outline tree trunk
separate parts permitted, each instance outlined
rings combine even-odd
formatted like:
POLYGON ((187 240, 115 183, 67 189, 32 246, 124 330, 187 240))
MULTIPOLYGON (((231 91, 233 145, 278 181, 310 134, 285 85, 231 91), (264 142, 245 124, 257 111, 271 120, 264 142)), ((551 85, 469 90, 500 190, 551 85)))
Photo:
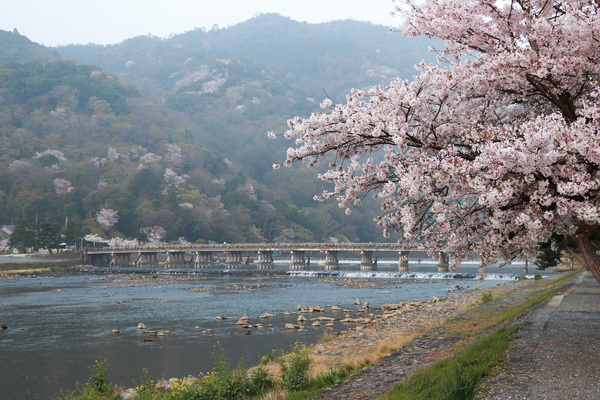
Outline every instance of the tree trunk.
POLYGON ((565 250, 566 250, 572 258, 582 265, 585 266, 585 262, 581 254, 577 253, 574 249, 568 246, 567 245, 565 250))
POLYGON ((587 237, 583 236, 577 236, 576 239, 584 261, 585 268, 589 270, 594 276, 600 284, 600 259, 597 253, 597 248, 593 242, 587 237))

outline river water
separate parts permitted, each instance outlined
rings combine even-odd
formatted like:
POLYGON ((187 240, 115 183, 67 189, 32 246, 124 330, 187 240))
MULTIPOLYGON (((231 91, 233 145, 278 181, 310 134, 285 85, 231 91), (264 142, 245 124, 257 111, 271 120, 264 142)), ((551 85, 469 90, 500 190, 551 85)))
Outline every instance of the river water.
MULTIPOLYGON (((130 281, 114 282, 112 277, 94 274, 53 277, 34 277, 0 280, 0 321, 9 327, 0 331, 0 397, 4 400, 55 399, 61 389, 73 389, 76 381, 85 382, 90 374, 88 368, 96 361, 106 360, 111 382, 132 387, 145 367, 153 378, 181 377, 208 371, 212 368, 212 354, 218 341, 227 351, 228 358, 235 364, 242 358, 248 366, 256 364, 261 356, 275 349, 289 350, 294 342, 314 343, 327 332, 343 330, 344 326, 337 321, 333 330, 308 326, 308 332, 284 331, 285 322, 296 323, 297 315, 284 316, 283 311, 295 311, 297 305, 338 305, 343 308, 354 308, 354 299, 358 298, 375 306, 409 300, 423 300, 452 295, 449 291, 458 286, 470 290, 476 285, 484 288, 515 279, 523 272, 523 264, 511 264, 500 269, 488 268, 489 278, 480 284, 471 276, 477 270, 477 263, 466 264, 457 270, 471 275, 437 274, 435 264, 431 260, 410 264, 411 273, 403 278, 395 276, 397 262, 381 260, 377 272, 359 272, 357 261, 341 263, 337 276, 323 277, 317 271, 285 273, 285 264, 278 265, 279 275, 214 274, 150 285, 133 285, 136 275, 129 275, 130 281), (245 313, 249 315, 251 323, 272 324, 271 328, 251 329, 251 334, 234 323, 245 313), (141 321, 151 330, 171 330, 171 334, 146 342, 147 335, 136 327, 141 321), (350 278, 361 279, 361 285, 341 285, 350 278), (258 317, 266 312, 277 315, 261 322, 258 317), (217 315, 230 316, 229 320, 216 320, 217 315), (202 332, 209 328, 213 330, 213 336, 202 332), (110 332, 113 328, 121 330, 117 335, 110 332)), ((324 316, 344 317, 342 312, 336 314, 328 309, 324 316)))

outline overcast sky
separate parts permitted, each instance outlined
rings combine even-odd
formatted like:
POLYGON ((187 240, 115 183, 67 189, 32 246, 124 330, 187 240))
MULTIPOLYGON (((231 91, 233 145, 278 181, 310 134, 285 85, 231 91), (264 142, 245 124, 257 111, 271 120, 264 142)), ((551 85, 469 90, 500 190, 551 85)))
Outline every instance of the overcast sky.
POLYGON ((368 21, 388 27, 399 25, 399 17, 392 17, 390 13, 394 7, 393 0, 93 0, 7 0, 0 11, 0 29, 11 31, 16 28, 20 33, 35 42, 49 46, 92 43, 99 44, 118 43, 130 37, 149 34, 161 37, 165 37, 198 28, 210 29, 216 24, 222 28, 247 20, 262 13, 275 12, 298 21, 315 23, 341 19, 352 19, 360 21, 368 21))

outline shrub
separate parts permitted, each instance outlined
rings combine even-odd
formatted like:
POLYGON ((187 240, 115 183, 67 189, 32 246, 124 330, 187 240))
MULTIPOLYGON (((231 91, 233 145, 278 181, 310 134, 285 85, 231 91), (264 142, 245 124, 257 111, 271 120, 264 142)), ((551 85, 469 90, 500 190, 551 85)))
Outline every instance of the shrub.
POLYGON ((535 274, 534 277, 535 280, 541 280, 542 278, 543 277, 539 274, 535 274))
POLYGON ((263 393, 270 389, 274 386, 274 381, 269 376, 268 372, 264 366, 260 366, 253 371, 250 377, 250 382, 253 388, 253 393, 258 394, 263 393))
POLYGON ((309 354, 310 348, 304 345, 300 346, 297 342, 293 348, 288 360, 284 361, 281 366, 282 376, 282 384, 285 390, 290 391, 298 391, 307 388, 308 384, 308 370, 310 363, 309 354))
POLYGON ((72 400, 76 399, 81 400, 93 400, 101 398, 110 398, 113 394, 110 381, 108 380, 106 363, 105 361, 101 362, 96 361, 94 365, 89 368, 91 376, 85 385, 82 385, 78 382, 75 383, 76 388, 73 392, 68 392, 61 391, 60 395, 57 399, 61 400, 72 400))
POLYGON ((201 385, 201 389, 198 394, 197 399, 205 399, 224 400, 240 398, 249 396, 253 394, 253 388, 251 382, 246 378, 247 370, 244 365, 243 360, 239 363, 236 369, 232 369, 226 358, 226 350, 222 347, 220 343, 216 343, 213 357, 215 365, 211 374, 205 376, 202 380, 201 385))
POLYGON ((261 358, 260 359, 259 364, 261 365, 265 365, 272 361, 274 361, 278 358, 284 355, 282 350, 272 350, 271 352, 266 354, 261 358))
POLYGON ((348 372, 341 366, 337 368, 330 367, 328 371, 322 376, 322 381, 326 386, 330 386, 334 385, 343 380, 348 376, 348 372))
POLYGON ((492 292, 488 291, 484 291, 481 296, 481 300, 482 304, 485 304, 493 300, 493 296, 492 292))
POLYGON ((111 384, 107 376, 107 370, 106 361, 100 362, 96 361, 94 365, 89 368, 91 375, 89 379, 86 387, 102 395, 108 396, 112 393, 111 384))

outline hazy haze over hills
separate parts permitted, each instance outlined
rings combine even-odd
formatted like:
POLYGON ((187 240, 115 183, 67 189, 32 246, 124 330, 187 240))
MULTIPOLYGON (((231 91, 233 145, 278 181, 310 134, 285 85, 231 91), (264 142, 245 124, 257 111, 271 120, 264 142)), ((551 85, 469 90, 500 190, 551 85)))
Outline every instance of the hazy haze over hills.
POLYGON ((424 58, 432 58, 426 39, 407 39, 381 26, 349 20, 318 24, 299 23, 275 14, 265 14, 227 29, 206 31, 198 29, 165 39, 149 36, 135 37, 117 45, 85 45, 44 48, 13 32, 0 32, 0 46, 11 51, 0 52, 0 62, 40 59, 42 63, 64 59, 72 60, 49 64, 3 65, 0 69, 0 116, 4 117, 0 167, 7 169, 30 164, 26 173, 0 179, 0 224, 37 215, 48 220, 81 222, 84 233, 121 234, 128 237, 139 236, 139 230, 150 225, 165 228, 168 239, 247 241, 272 240, 320 240, 335 235, 354 241, 382 239, 372 222, 378 206, 369 203, 346 218, 334 202, 318 203, 311 200, 324 186, 315 177, 315 171, 298 168, 273 171, 271 165, 283 161, 288 141, 266 139, 267 131, 284 132, 287 118, 320 110, 318 103, 327 95, 341 102, 352 87, 366 88, 397 77, 409 78, 416 72, 413 66, 424 58), (102 231, 93 220, 100 208, 118 209, 123 217, 113 230, 102 231), (55 164, 41 165, 35 155, 50 149, 64 152, 66 160, 57 163, 54 173, 48 170, 55 164), (138 88, 142 96, 132 90, 113 97, 115 77, 138 88), (69 180, 74 190, 58 196, 51 183, 56 178, 69 180), (140 167, 140 159, 149 152, 160 158, 140 167), (184 180, 176 185, 168 183, 167 170, 184 180), (174 144, 181 149, 182 161, 173 165, 174 144), (108 160, 91 170, 87 166, 93 158, 108 160), (27 90, 14 86, 16 75, 27 90), (70 208, 55 209, 66 202, 70 208), (18 203, 13 199, 35 199, 18 203))

